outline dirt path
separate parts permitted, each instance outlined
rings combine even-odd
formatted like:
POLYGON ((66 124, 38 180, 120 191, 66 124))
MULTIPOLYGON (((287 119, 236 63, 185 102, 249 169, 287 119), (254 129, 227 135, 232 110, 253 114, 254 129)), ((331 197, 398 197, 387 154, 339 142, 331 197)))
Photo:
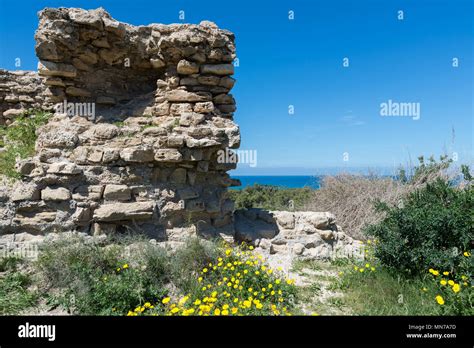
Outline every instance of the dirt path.
POLYGON ((322 315, 349 315, 353 314, 350 308, 345 305, 343 299, 344 295, 337 287, 338 274, 339 270, 337 266, 332 265, 330 262, 316 261, 310 261, 306 262, 298 262, 294 265, 290 275, 291 278, 295 279, 295 283, 299 288, 301 300, 299 306, 303 315, 311 315, 315 314, 322 315))

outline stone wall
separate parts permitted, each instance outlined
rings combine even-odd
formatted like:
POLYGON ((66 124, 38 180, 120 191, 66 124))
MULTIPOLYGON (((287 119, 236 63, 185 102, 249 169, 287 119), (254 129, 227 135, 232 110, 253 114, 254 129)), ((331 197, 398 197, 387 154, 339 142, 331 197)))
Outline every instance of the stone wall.
POLYGON ((348 257, 361 257, 362 253, 362 244, 358 241, 353 239, 344 233, 341 227, 337 225, 333 214, 326 212, 316 212, 268 211, 260 209, 249 209, 245 210, 236 210, 235 215, 235 241, 251 243, 256 246, 258 251, 272 259, 278 259, 282 257, 300 257, 304 259, 330 259, 348 257))
POLYGON ((49 123, 39 129, 35 156, 17 163, 23 179, 10 190, 0 193, 0 231, 5 232, 45 233, 49 231, 77 230, 95 234, 129 229, 150 233, 163 240, 167 238, 167 229, 196 225, 200 233, 212 235, 224 231, 233 234, 232 220, 233 202, 227 197, 227 188, 234 183, 226 172, 235 167, 235 163, 218 163, 219 150, 238 147, 240 143, 239 127, 232 121, 236 103, 229 92, 234 85, 232 60, 235 56, 234 35, 212 23, 134 26, 116 21, 102 9, 88 11, 80 9, 48 9, 39 12, 40 23, 35 36, 39 76, 27 73, 44 84, 45 105, 61 105, 49 123), (86 105, 93 106, 94 114, 85 113, 86 105))
POLYGON ((42 78, 36 72, 26 71, 9 71, 0 69, 0 126, 9 125, 24 111, 28 109, 50 109, 53 105, 46 103, 46 87, 42 78))

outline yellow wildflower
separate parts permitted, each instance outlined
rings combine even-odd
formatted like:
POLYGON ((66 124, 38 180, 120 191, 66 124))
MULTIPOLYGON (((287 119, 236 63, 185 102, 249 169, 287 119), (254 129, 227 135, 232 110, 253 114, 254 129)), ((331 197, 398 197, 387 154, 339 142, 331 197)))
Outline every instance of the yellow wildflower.
POLYGON ((178 305, 182 305, 186 303, 186 302, 189 298, 188 296, 184 296, 184 297, 180 299, 178 303, 180 304, 178 305))
POLYGON ((436 299, 437 303, 440 305, 444 305, 445 302, 444 301, 443 297, 439 295, 437 295, 435 299, 436 299))
POLYGON ((170 302, 170 297, 167 297, 163 299, 162 302, 164 304, 166 304, 170 302))
POLYGON ((460 285, 456 283, 456 285, 455 283, 452 287, 453 292, 458 293, 460 290, 460 285))
POLYGON ((130 266, 128 264, 124 264, 122 267, 124 269, 126 269, 130 266))

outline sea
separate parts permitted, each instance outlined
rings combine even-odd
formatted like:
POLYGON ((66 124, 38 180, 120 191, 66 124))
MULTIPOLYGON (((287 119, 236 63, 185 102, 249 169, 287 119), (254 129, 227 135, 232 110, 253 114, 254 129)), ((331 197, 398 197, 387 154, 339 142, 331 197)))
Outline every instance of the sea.
POLYGON ((294 175, 292 176, 232 176, 232 178, 241 180, 242 185, 237 187, 232 187, 232 189, 236 189, 238 190, 246 188, 244 187, 252 186, 256 184, 277 186, 283 188, 298 188, 309 187, 313 189, 319 189, 322 177, 318 176, 304 176, 294 175))

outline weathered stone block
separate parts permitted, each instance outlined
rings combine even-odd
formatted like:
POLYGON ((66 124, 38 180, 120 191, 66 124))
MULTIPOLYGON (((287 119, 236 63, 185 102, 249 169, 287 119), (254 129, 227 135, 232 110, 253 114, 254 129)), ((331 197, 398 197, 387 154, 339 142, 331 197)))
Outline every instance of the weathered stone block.
POLYGON ((119 203, 109 204, 103 204, 98 208, 94 210, 94 214, 93 216, 96 221, 102 221, 106 222, 126 220, 133 220, 150 219, 153 215, 154 206, 155 206, 154 202, 149 201, 147 202, 119 203))
POLYGON ((105 200, 116 201, 125 201, 130 200, 131 196, 131 192, 130 188, 126 185, 121 185, 109 184, 105 186, 104 194, 103 195, 105 200))
POLYGON ((69 190, 65 188, 61 187, 57 188, 51 188, 47 187, 41 191, 41 199, 47 201, 63 201, 68 200, 71 198, 71 194, 69 190))

